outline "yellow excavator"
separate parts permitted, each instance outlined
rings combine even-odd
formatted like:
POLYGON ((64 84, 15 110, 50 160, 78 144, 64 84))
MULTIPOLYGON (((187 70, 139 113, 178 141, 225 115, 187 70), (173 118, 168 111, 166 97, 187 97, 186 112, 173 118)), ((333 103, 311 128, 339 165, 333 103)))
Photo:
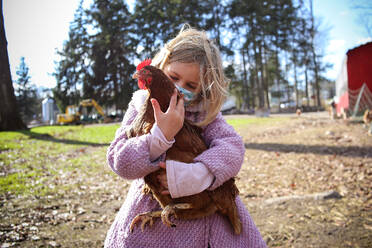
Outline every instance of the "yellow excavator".
POLYGON ((70 105, 66 107, 66 109, 65 114, 58 114, 57 117, 57 123, 60 124, 66 124, 79 123, 80 121, 80 115, 78 112, 78 108, 74 105, 70 105))
POLYGON ((75 105, 70 105, 66 107, 66 111, 65 114, 58 114, 57 117, 57 123, 60 124, 75 124, 86 123, 99 122, 104 120, 105 122, 109 122, 107 117, 106 117, 102 108, 94 99, 86 99, 81 101, 78 107, 75 105), (90 115, 89 116, 87 107, 94 107, 100 116, 96 115, 90 115))

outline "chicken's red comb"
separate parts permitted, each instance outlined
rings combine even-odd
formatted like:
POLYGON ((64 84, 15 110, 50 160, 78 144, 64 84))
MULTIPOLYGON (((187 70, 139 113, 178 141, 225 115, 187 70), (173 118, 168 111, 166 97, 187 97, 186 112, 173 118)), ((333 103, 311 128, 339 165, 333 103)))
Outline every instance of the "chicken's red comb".
POLYGON ((138 71, 140 70, 144 67, 150 65, 152 61, 151 61, 150 57, 149 59, 146 59, 139 64, 137 66, 136 70, 138 71))

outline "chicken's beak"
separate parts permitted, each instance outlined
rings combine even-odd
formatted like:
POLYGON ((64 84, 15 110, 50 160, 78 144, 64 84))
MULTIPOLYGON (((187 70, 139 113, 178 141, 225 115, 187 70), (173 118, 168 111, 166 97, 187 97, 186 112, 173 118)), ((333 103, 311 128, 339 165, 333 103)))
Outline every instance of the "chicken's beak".
POLYGON ((137 70, 132 76, 133 79, 138 79, 139 76, 137 70))

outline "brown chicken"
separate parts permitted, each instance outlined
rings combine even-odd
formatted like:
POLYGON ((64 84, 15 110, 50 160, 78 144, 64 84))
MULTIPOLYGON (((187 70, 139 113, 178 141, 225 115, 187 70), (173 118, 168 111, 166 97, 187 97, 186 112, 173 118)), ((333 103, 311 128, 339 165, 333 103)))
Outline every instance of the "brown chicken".
POLYGON ((297 116, 298 116, 299 118, 302 113, 301 109, 299 107, 296 111, 297 116))
POLYGON ((365 110, 363 117, 363 122, 368 126, 371 122, 372 124, 372 110, 366 109, 368 110, 365 110))
POLYGON ((369 129, 368 131, 368 135, 371 136, 372 136, 372 110, 367 109, 364 114, 363 116, 363 120, 365 124, 365 126, 369 129))
MULTIPOLYGON (((153 224, 154 218, 160 217, 167 226, 176 227, 169 219, 171 215, 178 219, 187 220, 200 218, 211 215, 217 212, 227 217, 231 224, 235 233, 240 235, 242 227, 238 214, 235 199, 239 192, 236 186, 233 178, 227 181, 223 185, 212 191, 206 190, 200 193, 190 196, 182 197, 173 199, 170 195, 160 194, 164 189, 158 181, 157 176, 165 170, 161 169, 149 174, 144 178, 145 182, 144 193, 150 193, 158 201, 162 209, 159 211, 148 212, 137 215, 133 220, 130 228, 132 232, 137 223, 142 221, 141 227, 143 232, 146 223, 153 224)), ((138 84, 140 88, 148 90, 149 94, 140 112, 137 116, 131 128, 127 132, 128 137, 140 136, 149 132, 155 122, 153 110, 150 99, 154 98, 158 101, 162 111, 165 112, 168 108, 171 97, 174 91, 175 86, 170 80, 161 70, 149 65, 152 61, 146 60, 137 66, 137 72, 133 77, 138 79, 138 84)), ((207 149, 201 135, 201 128, 197 127, 185 119, 183 126, 175 137, 175 142, 171 148, 166 152, 166 159, 174 160, 188 163, 192 163, 195 157, 207 149)), ((178 99, 182 96, 178 92, 178 99)))

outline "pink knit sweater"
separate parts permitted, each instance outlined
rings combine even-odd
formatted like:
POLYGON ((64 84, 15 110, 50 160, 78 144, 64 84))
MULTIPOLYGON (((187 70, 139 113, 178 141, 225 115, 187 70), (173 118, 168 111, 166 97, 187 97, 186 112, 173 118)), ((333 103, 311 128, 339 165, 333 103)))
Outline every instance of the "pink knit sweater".
MULTIPOLYGON (((129 105, 121 126, 117 131, 114 139, 107 151, 107 161, 113 171, 123 178, 133 180, 125 201, 108 232, 105 242, 105 247, 125 248, 123 247, 145 247, 163 248, 200 247, 225 248, 232 247, 236 248, 243 247, 266 247, 264 242, 258 230, 240 198, 235 198, 243 228, 241 235, 235 235, 230 224, 226 218, 218 214, 195 220, 182 220, 172 219, 176 225, 175 229, 166 226, 158 219, 151 228, 146 227, 144 233, 137 225, 132 234, 129 230, 130 223, 137 214, 160 209, 159 204, 149 196, 142 193, 142 189, 144 182, 143 177, 149 173, 159 169, 159 160, 151 162, 149 156, 148 135, 128 139, 125 133, 126 128, 128 128, 138 113, 135 106, 137 100, 133 99, 129 105)), ((210 189, 215 189, 228 179, 237 175, 242 165, 245 150, 241 137, 226 123, 220 113, 214 121, 205 127, 203 131, 203 137, 209 149, 195 158, 195 162, 201 162, 215 175, 215 180, 210 189)), ((187 108, 185 117, 192 121, 197 121, 204 116, 195 109, 187 108)))

